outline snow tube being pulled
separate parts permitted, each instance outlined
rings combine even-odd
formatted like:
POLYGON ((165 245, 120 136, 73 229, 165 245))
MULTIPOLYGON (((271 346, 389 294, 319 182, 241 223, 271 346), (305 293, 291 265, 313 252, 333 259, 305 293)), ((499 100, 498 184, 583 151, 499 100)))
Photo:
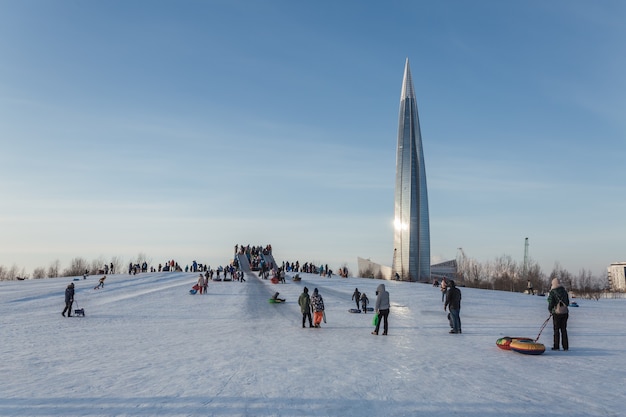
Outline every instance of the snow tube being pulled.
POLYGON ((534 340, 530 338, 518 337, 510 337, 506 336, 508 337, 503 337, 497 340, 496 343, 497 347, 504 350, 511 350, 510 345, 512 341, 519 341, 523 340, 532 342, 534 340))
POLYGON ((532 340, 515 340, 510 343, 510 350, 512 350, 519 353, 531 355, 539 355, 545 353, 545 347, 543 344, 536 342, 532 340))

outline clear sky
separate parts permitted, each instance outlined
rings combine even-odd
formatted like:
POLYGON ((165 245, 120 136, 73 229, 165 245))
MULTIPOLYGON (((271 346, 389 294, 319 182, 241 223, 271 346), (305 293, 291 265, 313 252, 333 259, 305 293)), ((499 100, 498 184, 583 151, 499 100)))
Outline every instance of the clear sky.
POLYGON ((429 191, 432 261, 455 258, 461 246, 467 256, 484 262, 506 254, 522 263, 526 236, 530 255, 548 274, 556 262, 574 274, 583 268, 602 275, 608 263, 626 260, 626 185, 624 167, 626 156, 626 2, 620 1, 477 1, 304 2, 282 1, 0 1, 0 265, 25 267, 29 271, 59 259, 64 268, 73 257, 130 259, 143 252, 156 264, 172 257, 184 265, 195 259, 215 265, 226 263, 235 244, 273 244, 277 259, 323 262, 336 269, 343 263, 355 269, 357 255, 390 266, 393 253, 393 200, 399 101, 405 59, 409 57, 419 109, 429 191))

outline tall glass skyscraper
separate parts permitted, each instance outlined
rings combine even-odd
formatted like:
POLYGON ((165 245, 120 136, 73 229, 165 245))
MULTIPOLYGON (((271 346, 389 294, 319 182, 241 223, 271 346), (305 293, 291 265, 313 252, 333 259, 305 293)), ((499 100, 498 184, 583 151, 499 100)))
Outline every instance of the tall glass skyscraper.
POLYGON ((428 200, 425 168, 421 134, 417 106, 408 58, 406 59, 400 104, 396 167, 394 235, 394 254, 392 271, 393 275, 404 281, 430 281, 430 241, 428 200))

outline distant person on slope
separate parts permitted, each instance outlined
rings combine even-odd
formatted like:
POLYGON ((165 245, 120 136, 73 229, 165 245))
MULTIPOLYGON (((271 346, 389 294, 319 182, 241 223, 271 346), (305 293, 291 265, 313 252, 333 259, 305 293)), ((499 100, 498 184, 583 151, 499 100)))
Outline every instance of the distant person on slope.
POLYGON ((106 275, 99 279, 99 283, 98 284, 94 289, 99 289, 104 287, 104 283, 106 279, 106 275))
POLYGON ((302 327, 305 328, 305 323, 307 317, 308 319, 310 328, 314 327, 312 321, 311 315, 310 298, 307 287, 304 286, 303 293, 299 296, 298 303, 301 309, 302 317, 302 327))
POLYGON ((358 289, 359 288, 355 288, 355 290, 352 296, 352 300, 354 300, 356 304, 356 308, 357 310, 359 309, 359 305, 361 294, 358 289))
POLYGON ((324 304, 322 296, 319 293, 317 288, 315 288, 312 296, 310 301, 313 312, 313 321, 314 327, 318 328, 321 327, 320 324, 323 318, 324 312, 324 304))
POLYGON ((74 300, 74 296, 75 292, 74 287, 74 283, 70 283, 67 287, 65 291, 65 307, 62 313, 62 314, 65 318, 65 312, 69 313, 67 317, 71 317, 71 310, 74 300))
POLYGON ((448 282, 446 278, 444 277, 441 282, 440 291, 441 289, 442 295, 442 302, 446 301, 445 300, 448 284, 448 282))
POLYGON ((375 330, 371 333, 378 336, 381 321, 385 320, 384 321, 383 330, 383 335, 387 335, 388 331, 388 317, 390 310, 390 302, 389 293, 385 289, 385 284, 380 284, 377 288, 376 294, 377 296, 375 307, 375 311, 379 318, 375 330))

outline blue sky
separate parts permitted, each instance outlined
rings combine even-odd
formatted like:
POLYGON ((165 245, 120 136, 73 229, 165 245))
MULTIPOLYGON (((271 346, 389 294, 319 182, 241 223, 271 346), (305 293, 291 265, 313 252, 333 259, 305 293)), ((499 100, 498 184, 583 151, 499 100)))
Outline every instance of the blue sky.
POLYGON ((226 262, 235 243, 272 244, 278 259, 322 262, 336 268, 345 263, 354 269, 358 255, 390 266, 393 250, 393 196, 399 99, 405 59, 409 57, 419 109, 429 190, 432 261, 454 258, 460 246, 469 257, 485 262, 506 254, 521 262, 527 236, 530 255, 548 274, 556 262, 574 274, 583 268, 600 275, 611 262, 624 261, 626 122, 626 3, 619 1, 439 2, 143 1, 0 1, 0 265, 25 267, 29 271, 59 259, 64 267, 76 255, 90 259, 120 257, 127 261, 143 252, 156 263, 173 258, 184 264, 196 259, 215 265, 226 262))

